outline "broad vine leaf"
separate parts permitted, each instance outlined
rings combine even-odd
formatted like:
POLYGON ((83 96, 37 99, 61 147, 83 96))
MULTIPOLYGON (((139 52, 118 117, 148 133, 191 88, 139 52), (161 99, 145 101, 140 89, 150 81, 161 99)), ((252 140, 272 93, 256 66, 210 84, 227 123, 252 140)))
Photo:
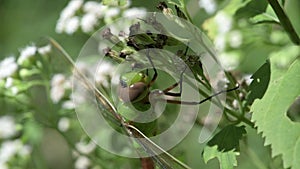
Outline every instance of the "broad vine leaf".
POLYGON ((235 151, 239 150, 239 141, 243 135, 244 134, 246 133, 245 126, 241 126, 229 125, 224 128, 218 133, 208 142, 208 146, 214 147, 213 146, 217 145, 218 149, 218 151, 224 151, 226 152, 231 150, 235 151))
POLYGON ((298 59, 292 63, 290 67, 287 69, 278 68, 275 63, 274 58, 270 58, 271 66, 271 77, 269 86, 264 96, 261 100, 255 100, 250 110, 253 112, 252 121, 254 121, 259 133, 262 132, 263 137, 265 137, 265 145, 271 145, 272 151, 272 156, 282 155, 283 162, 285 168, 300 169, 300 163, 299 161, 300 157, 300 124, 296 122, 292 122, 287 116, 286 113, 288 109, 293 102, 300 93, 300 88, 299 84, 300 80, 300 60, 298 59))
POLYGON ((270 79, 270 64, 268 60, 264 65, 263 65, 252 75, 251 79, 253 79, 249 87, 249 94, 247 97, 247 99, 246 104, 248 105, 252 104, 254 100, 258 98, 261 99, 265 93, 267 89, 270 79))
POLYGON ((236 156, 239 155, 239 152, 236 152, 233 150, 225 152, 219 152, 217 146, 209 147, 211 146, 207 146, 204 148, 203 157, 206 164, 210 159, 217 158, 219 162, 220 166, 220 169, 233 169, 234 166, 237 166, 237 163, 236 156))
POLYGON ((247 4, 236 11, 235 15, 234 15, 236 19, 246 18, 250 18, 255 16, 257 15, 265 12, 268 4, 267 1, 263 0, 251 0, 251 1, 247 3, 247 4))

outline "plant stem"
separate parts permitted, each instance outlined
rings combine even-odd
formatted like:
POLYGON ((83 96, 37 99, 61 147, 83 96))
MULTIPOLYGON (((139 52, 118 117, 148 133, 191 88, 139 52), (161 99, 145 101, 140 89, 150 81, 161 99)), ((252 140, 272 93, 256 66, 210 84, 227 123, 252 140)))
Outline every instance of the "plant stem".
POLYGON ((288 34, 292 42, 296 44, 296 45, 300 45, 300 41, 299 37, 296 32, 290 20, 286 14, 283 9, 278 2, 278 0, 268 0, 269 3, 273 9, 277 16, 282 26, 288 34))
POLYGON ((240 122, 244 122, 244 123, 249 125, 250 127, 254 128, 254 124, 248 119, 246 117, 242 116, 231 110, 226 108, 225 111, 229 112, 227 113, 234 117, 238 119, 240 122))
POLYGON ((189 14, 188 9, 187 11, 185 0, 181 0, 180 2, 183 9, 189 21, 192 23, 192 20, 190 15, 189 14))

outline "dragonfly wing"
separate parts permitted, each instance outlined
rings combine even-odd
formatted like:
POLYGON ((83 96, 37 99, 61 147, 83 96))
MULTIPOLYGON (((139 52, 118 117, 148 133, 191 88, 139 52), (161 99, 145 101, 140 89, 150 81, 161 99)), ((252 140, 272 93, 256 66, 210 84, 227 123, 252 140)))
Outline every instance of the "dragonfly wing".
POLYGON ((137 148, 137 154, 142 154, 152 158, 159 167, 163 169, 191 169, 187 165, 181 162, 170 154, 157 145, 147 137, 137 128, 127 123, 117 112, 115 108, 103 93, 97 89, 93 83, 87 78, 85 74, 80 71, 76 66, 76 65, 72 59, 56 41, 50 38, 49 40, 52 46, 56 48, 63 57, 71 66, 73 73, 80 83, 79 85, 84 88, 87 93, 91 97, 95 96, 97 104, 100 109, 101 113, 111 122, 115 123, 115 126, 122 126, 124 130, 125 134, 127 134, 130 139, 132 145, 133 144, 138 143, 141 148, 139 151, 137 148))
POLYGON ((163 169, 172 169, 176 168, 177 169, 191 169, 191 168, 182 162, 177 159, 173 156, 164 150, 159 146, 152 141, 140 131, 135 127, 131 125, 126 125, 125 123, 125 126, 130 134, 136 142, 138 142, 145 152, 149 154, 159 167, 163 169))

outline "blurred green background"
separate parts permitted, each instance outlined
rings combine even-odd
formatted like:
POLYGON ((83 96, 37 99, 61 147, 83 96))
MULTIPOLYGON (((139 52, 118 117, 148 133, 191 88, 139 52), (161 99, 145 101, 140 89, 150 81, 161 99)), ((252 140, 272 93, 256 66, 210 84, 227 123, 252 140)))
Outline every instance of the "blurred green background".
MULTIPOLYGON (((1 22, 0 31, 0 59, 7 57, 11 55, 17 55, 18 51, 31 43, 38 41, 42 37, 48 36, 52 37, 62 44, 65 49, 73 56, 77 56, 82 46, 89 37, 81 33, 78 33, 74 35, 58 34, 55 31, 55 26, 61 12, 64 7, 68 4, 69 0, 28 0, 24 1, 16 0, 0 0, 0 24, 1 22)), ((158 0, 150 1, 140 1, 136 0, 132 2, 132 6, 142 6, 149 9, 151 11, 155 10, 156 5, 158 2, 158 0)))
MULTIPOLYGON (((88 38, 88 36, 81 33, 76 33, 70 36, 65 34, 55 34, 55 28, 56 22, 62 10, 67 4, 69 0, 28 0, 24 1, 14 0, 0 0, 0 59, 13 55, 18 55, 18 51, 31 43, 38 41, 41 37, 50 36, 57 40, 73 57, 77 56, 82 46, 88 38)), ((255 43, 250 46, 246 47, 245 61, 241 63, 241 70, 250 73, 252 73, 261 65, 272 48, 260 48, 262 44, 258 43, 255 43)), ((300 22, 299 18, 300 14, 300 0, 285 0, 285 9, 293 24, 299 35, 300 33, 300 22)), ((187 0, 188 7, 193 12, 196 17, 194 20, 196 25, 200 25, 209 15, 203 11, 203 9, 196 8, 198 0, 187 0)), ((150 11, 157 11, 156 6, 159 2, 158 0, 150 1, 146 1, 132 0, 132 6, 141 6, 146 8, 150 11)), ((224 7, 229 1, 221 1, 219 8, 224 7)))
MULTIPOLYGON (((62 10, 70 0, 28 0, 24 1, 16 0, 0 0, 0 59, 12 55, 17 56, 19 50, 31 43, 38 41, 41 37, 50 36, 57 40, 73 57, 76 57, 89 36, 81 33, 75 33, 75 35, 57 34, 55 32, 55 28, 56 22, 62 10)), ((239 168, 247 168, 255 166, 258 167, 262 163, 261 158, 266 163, 277 160, 278 159, 273 159, 269 156, 270 150, 268 147, 263 147, 263 141, 259 135, 257 135, 255 130, 251 129, 247 129, 249 134, 249 140, 242 144, 242 149, 247 149, 246 153, 239 155, 239 168), (256 160, 250 161, 249 156, 256 160), (252 147, 255 152, 254 153, 251 149, 252 147)), ((62 157, 69 157, 70 155, 61 154, 68 149, 66 141, 54 131, 50 129, 46 129, 43 133, 47 133, 43 138, 43 142, 42 147, 51 147, 54 153, 48 153, 49 161, 55 161, 49 164, 50 168, 68 168, 71 164, 71 159, 62 157), (60 160, 64 160, 62 163, 56 163, 60 160), (44 144, 48 146, 43 146, 44 144)), ((259 66, 263 64, 269 53, 277 47, 269 46, 260 47, 264 44, 259 37, 252 36, 250 40, 253 45, 243 46, 247 55, 245 55, 245 59, 241 65, 240 70, 251 73, 255 71, 259 66), (253 43, 257 37, 257 43, 253 43)), ((286 0, 285 8, 299 35, 300 33, 300 22, 299 18, 300 14, 300 0, 286 0)), ((134 0, 133 2, 133 6, 141 6, 149 9, 149 11, 157 11, 155 7, 159 0, 151 1, 134 0)), ((191 159, 195 159, 193 157, 202 155, 193 147, 186 148, 185 146, 189 146, 191 142, 194 142, 198 140, 190 140, 186 139, 181 145, 189 151, 190 151, 192 155, 191 159)), ((200 18, 195 19, 196 24, 198 25, 209 16, 202 10, 198 10, 200 18)), ((190 133, 193 135, 198 136, 199 132, 197 128, 190 133)), ((249 28, 249 36, 253 28, 249 28)), ((196 3, 198 0, 190 0, 196 3)), ((38 159, 39 152, 36 157, 32 157, 38 159)), ((44 149, 44 155, 45 153, 48 149, 44 149)), ((191 161, 190 163, 197 162, 195 161, 191 161)))

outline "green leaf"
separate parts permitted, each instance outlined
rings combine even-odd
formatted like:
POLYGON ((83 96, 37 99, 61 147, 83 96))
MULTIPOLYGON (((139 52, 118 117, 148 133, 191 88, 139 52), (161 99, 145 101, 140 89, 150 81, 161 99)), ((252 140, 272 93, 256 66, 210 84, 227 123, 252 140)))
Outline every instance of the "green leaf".
POLYGON ((229 125, 224 128, 211 139, 208 143, 208 145, 212 147, 213 146, 217 145, 219 151, 224 151, 226 152, 232 150, 234 151, 239 150, 239 141, 243 135, 244 134, 246 133, 245 126, 241 126, 229 125))
POLYGON ((271 65, 271 77, 269 86, 264 96, 261 100, 255 100, 250 110, 253 112, 252 121, 254 121, 258 131, 258 133, 262 132, 262 134, 265 139, 265 145, 271 145, 272 151, 272 156, 282 155, 282 160, 283 158, 285 168, 291 167, 293 169, 300 168, 300 162, 299 164, 300 154, 300 124, 293 122, 287 117, 286 113, 288 109, 293 102, 300 93, 300 89, 299 85, 300 79, 300 60, 298 59, 292 63, 288 69, 282 69, 277 67, 273 57, 270 59, 271 65))
POLYGON ((251 79, 253 79, 249 87, 249 94, 247 98, 246 105, 248 105, 252 104, 254 100, 258 98, 261 99, 265 93, 267 89, 270 79, 270 64, 268 60, 264 65, 263 65, 252 75, 251 79))
POLYGON ((273 60, 276 65, 281 68, 288 68, 299 56, 300 58, 300 50, 299 46, 293 45, 288 46, 282 47, 280 51, 273 52, 270 54, 270 58, 274 58, 274 60, 273 60))
POLYGON ((273 9, 269 6, 268 6, 265 11, 265 12, 262 13, 255 16, 251 18, 250 19, 251 22, 255 24, 256 23, 274 23, 272 24, 276 23, 279 24, 279 21, 273 9))
POLYGON ((229 151, 225 152, 222 152, 218 151, 217 145, 212 147, 206 146, 204 149, 203 157, 206 164, 210 159, 217 158, 219 161, 220 165, 220 169, 233 169, 234 166, 237 166, 237 163, 236 156, 240 154, 238 152, 234 152, 234 150, 229 151))
POLYGON ((265 0, 251 0, 251 1, 247 3, 247 4, 236 11, 235 15, 234 15, 236 19, 246 18, 250 18, 255 16, 257 15, 265 12, 268 5, 267 1, 265 0))

